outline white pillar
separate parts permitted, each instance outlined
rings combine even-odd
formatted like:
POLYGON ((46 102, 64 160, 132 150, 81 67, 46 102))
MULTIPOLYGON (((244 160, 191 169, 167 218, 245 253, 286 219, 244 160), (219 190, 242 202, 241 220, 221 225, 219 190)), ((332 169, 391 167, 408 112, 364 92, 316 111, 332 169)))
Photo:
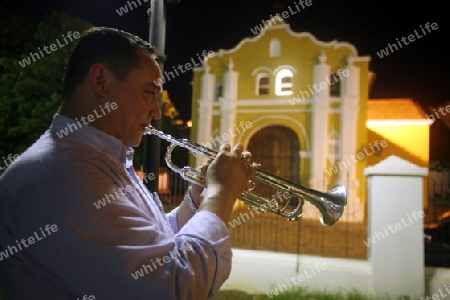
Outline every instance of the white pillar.
MULTIPOLYGON (((357 121, 359 109, 360 89, 360 69, 353 65, 353 57, 348 57, 347 62, 348 64, 344 72, 348 71, 348 76, 345 76, 346 72, 342 74, 341 89, 342 106, 341 115, 341 127, 340 142, 338 159, 343 162, 350 161, 351 157, 356 153, 357 125, 357 121)), ((348 193, 349 199, 353 199, 355 194, 354 192, 356 188, 358 188, 356 181, 356 164, 348 164, 346 168, 339 173, 339 182, 345 184, 349 189, 348 193)))
POLYGON ((223 91, 224 93, 221 99, 220 128, 220 136, 225 140, 223 141, 232 144, 234 135, 238 133, 233 132, 236 121, 237 109, 237 100, 238 78, 238 73, 233 70, 234 65, 231 57, 230 59, 228 71, 224 74, 223 87, 223 91))
MULTIPOLYGON (((198 112, 199 114, 197 130, 197 143, 204 145, 207 143, 211 143, 212 121, 213 103, 215 95, 215 75, 209 73, 210 68, 206 59, 204 65, 204 74, 201 81, 201 95, 200 95, 198 112)), ((203 157, 196 156, 196 166, 198 167, 204 159, 203 157)))
MULTIPOLYGON (((326 185, 324 173, 326 168, 326 160, 328 156, 328 126, 329 104, 329 86, 327 85, 325 89, 319 89, 319 92, 315 92, 312 98, 312 130, 311 135, 312 145, 311 168, 310 187, 317 190, 326 190, 326 185)), ((325 63, 326 58, 323 51, 319 57, 319 64, 314 66, 313 83, 319 86, 322 83, 326 83, 330 75, 330 66, 325 63)))
POLYGON ((368 178, 368 238, 365 242, 368 247, 369 258, 372 268, 372 288, 375 295, 387 294, 393 298, 404 295, 408 295, 413 299, 418 299, 425 293, 424 272, 423 218, 423 176, 428 175, 428 170, 417 166, 396 156, 392 155, 376 165, 365 169, 365 174, 368 178))

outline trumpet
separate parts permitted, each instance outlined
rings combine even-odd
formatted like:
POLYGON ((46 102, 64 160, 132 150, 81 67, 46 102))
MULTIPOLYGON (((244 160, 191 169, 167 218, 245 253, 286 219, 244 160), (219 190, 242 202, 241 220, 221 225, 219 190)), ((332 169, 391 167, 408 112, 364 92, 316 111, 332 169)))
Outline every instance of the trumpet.
MULTIPOLYGON (((238 199, 244 202, 251 208, 255 208, 262 212, 271 212, 281 216, 286 217, 288 221, 294 221, 299 219, 303 215, 302 208, 305 201, 308 201, 318 209, 320 222, 324 226, 330 226, 337 222, 342 215, 347 202, 347 194, 345 186, 341 185, 337 185, 325 193, 304 187, 259 169, 253 176, 251 182, 253 186, 239 195, 238 199), (281 203, 275 197, 269 198, 253 191, 256 181, 276 189, 284 195, 287 193, 288 199, 285 203, 281 203)), ((215 158, 218 152, 198 144, 185 139, 176 139, 171 136, 160 131, 150 125, 145 128, 144 134, 151 134, 169 142, 165 157, 166 162, 169 168, 180 174, 183 179, 195 184, 205 187, 206 183, 205 175, 198 170, 187 166, 181 168, 172 162, 171 158, 173 149, 178 146, 186 149, 196 154, 200 154, 209 158, 215 158)))

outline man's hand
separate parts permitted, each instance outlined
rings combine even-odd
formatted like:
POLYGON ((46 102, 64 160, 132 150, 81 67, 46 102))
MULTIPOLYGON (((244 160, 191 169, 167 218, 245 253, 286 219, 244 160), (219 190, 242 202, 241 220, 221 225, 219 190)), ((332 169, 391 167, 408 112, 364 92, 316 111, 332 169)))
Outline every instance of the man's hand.
POLYGON ((204 198, 198 210, 206 210, 217 214, 226 224, 231 216, 233 205, 238 196, 248 187, 249 181, 260 166, 252 162, 252 158, 250 152, 243 152, 243 144, 237 144, 230 152, 230 144, 223 144, 220 149, 219 153, 207 169, 206 184, 206 190, 204 194, 204 198))

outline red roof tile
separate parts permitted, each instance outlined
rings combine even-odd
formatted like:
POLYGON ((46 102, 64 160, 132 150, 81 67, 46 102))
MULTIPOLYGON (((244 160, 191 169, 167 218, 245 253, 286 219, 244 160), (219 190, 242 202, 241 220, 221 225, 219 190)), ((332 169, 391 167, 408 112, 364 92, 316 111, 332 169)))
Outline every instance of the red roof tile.
POLYGON ((419 104, 415 102, 411 99, 403 98, 394 98, 390 99, 368 99, 367 120, 419 120, 426 119, 426 114, 419 104))

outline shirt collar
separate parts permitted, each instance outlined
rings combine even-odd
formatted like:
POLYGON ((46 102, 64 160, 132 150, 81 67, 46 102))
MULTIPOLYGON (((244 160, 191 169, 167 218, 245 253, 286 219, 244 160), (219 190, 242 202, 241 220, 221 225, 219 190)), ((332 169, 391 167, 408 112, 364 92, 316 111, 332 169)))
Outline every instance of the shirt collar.
POLYGON ((59 132, 62 139, 66 136, 72 136, 81 140, 97 148, 101 151, 117 159, 127 168, 132 166, 134 152, 134 148, 126 148, 122 141, 106 133, 91 126, 83 124, 83 122, 79 121, 57 113, 55 114, 49 130, 52 132, 59 132))

